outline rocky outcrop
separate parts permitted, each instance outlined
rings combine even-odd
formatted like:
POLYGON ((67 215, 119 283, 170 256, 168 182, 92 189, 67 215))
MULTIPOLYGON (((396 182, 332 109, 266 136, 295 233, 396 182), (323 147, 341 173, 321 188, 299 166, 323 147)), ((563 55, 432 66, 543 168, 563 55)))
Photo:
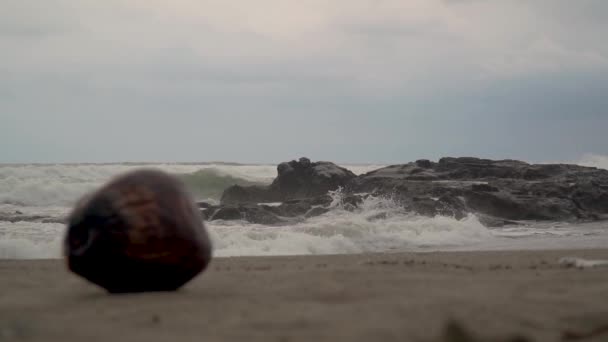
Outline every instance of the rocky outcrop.
POLYGON ((555 164, 545 164, 535 165, 513 160, 501 160, 497 161, 474 158, 443 158, 436 163, 425 160, 407 164, 389 166, 358 177, 349 184, 348 190, 359 192, 374 192, 382 194, 392 194, 404 207, 423 214, 451 214, 458 217, 470 212, 505 220, 588 220, 599 219, 608 214, 608 171, 600 169, 575 165, 555 164))
POLYGON ((275 204, 271 203, 259 203, 255 204, 251 203, 245 203, 229 205, 219 205, 215 206, 201 203, 199 205, 203 214, 206 219, 211 221, 220 220, 242 220, 257 224, 274 225, 294 223, 302 220, 308 218, 321 215, 329 211, 329 207, 332 201, 332 197, 325 195, 309 198, 289 200, 284 202, 275 204))
POLYGON ((420 160, 406 164, 388 166, 357 177, 351 172, 334 164, 326 162, 311 163, 307 158, 278 165, 278 176, 269 187, 243 187, 235 186, 227 189, 222 198, 222 206, 205 209, 211 220, 226 216, 219 209, 230 207, 237 210, 240 215, 232 214, 231 219, 244 219, 259 223, 275 221, 281 223, 325 213, 331 200, 326 192, 343 187, 345 198, 353 202, 343 208, 356 208, 362 199, 354 194, 366 193, 391 198, 407 211, 428 216, 443 215, 461 218, 470 213, 476 213, 487 226, 497 226, 521 220, 548 220, 561 221, 596 220, 608 217, 608 170, 564 164, 531 164, 514 160, 492 160, 466 157, 462 158, 443 158, 438 161, 420 160), (265 202, 281 202, 280 205, 270 206, 257 204, 265 202))
POLYGON ((236 185, 226 189, 221 198, 221 203, 225 205, 244 203, 282 202, 287 200, 316 197, 325 195, 329 191, 345 186, 357 175, 346 169, 338 166, 330 162, 312 162, 307 158, 300 158, 300 160, 282 163, 277 166, 278 175, 271 185, 266 187, 260 186, 253 186, 245 187, 236 185))

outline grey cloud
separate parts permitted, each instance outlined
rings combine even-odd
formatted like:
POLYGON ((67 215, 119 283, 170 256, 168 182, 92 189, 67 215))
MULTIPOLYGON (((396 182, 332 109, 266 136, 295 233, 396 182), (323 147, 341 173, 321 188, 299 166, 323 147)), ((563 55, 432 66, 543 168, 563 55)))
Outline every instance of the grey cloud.
MULTIPOLYGON (((275 162, 305 154, 314 159, 329 159, 344 162, 397 162, 422 157, 435 158, 446 155, 472 155, 538 160, 574 160, 584 153, 608 154, 608 145, 602 127, 607 127, 608 51, 603 41, 607 23, 600 1, 523 2, 450 1, 450 6, 438 1, 332 2, 310 1, 312 8, 259 14, 244 1, 234 10, 223 2, 178 1, 169 6, 159 0, 136 4, 121 0, 96 3, 71 0, 52 0, 33 13, 35 1, 11 2, 10 10, 0 13, 0 40, 7 52, 0 56, 0 162, 22 161, 225 160, 248 162, 275 162)), ((277 10, 261 1, 254 6, 277 10)))
POLYGON ((60 1, 56 0, 43 2, 27 0, 4 0, 2 3, 2 14, 0 14, 0 39, 8 39, 12 38, 16 39, 41 38, 69 33, 78 30, 80 25, 77 20, 72 14, 70 7, 66 1, 60 1))

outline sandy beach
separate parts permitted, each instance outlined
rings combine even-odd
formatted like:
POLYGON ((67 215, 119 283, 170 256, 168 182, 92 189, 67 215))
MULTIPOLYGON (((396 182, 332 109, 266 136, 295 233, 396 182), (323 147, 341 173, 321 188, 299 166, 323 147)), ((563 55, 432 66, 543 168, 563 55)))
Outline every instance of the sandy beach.
POLYGON ((113 296, 69 273, 61 260, 31 261, 0 261, 0 341, 290 341, 462 341, 445 337, 448 322, 453 321, 483 341, 508 341, 510 337, 523 336, 532 341, 559 341, 569 334, 580 334, 584 341, 607 341, 608 332, 599 333, 608 323, 608 268, 578 269, 564 267, 558 263, 559 257, 570 256, 608 260, 608 249, 595 250, 452 252, 318 256, 217 258, 206 273, 176 293, 153 293, 113 296))

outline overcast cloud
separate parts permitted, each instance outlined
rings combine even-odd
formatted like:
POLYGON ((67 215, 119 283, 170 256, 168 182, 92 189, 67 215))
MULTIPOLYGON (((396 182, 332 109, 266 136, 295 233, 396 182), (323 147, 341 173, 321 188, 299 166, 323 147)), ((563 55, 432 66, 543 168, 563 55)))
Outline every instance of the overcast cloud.
POLYGON ((368 0, 239 1, 161 0, 0 0, 0 162, 202 161, 276 162, 301 156, 344 162, 401 162, 423 157, 434 159, 445 155, 524 159, 532 161, 576 160, 585 154, 608 155, 608 99, 608 2, 601 0, 492 1, 472 0, 368 0))

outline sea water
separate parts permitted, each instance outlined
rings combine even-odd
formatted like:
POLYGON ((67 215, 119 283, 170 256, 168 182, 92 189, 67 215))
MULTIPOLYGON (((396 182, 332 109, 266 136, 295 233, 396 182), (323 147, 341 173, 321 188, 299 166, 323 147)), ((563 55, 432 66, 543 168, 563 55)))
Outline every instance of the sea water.
MULTIPOLYGON (((207 223, 214 245, 214 255, 219 256, 333 254, 376 252, 455 250, 581 248, 596 248, 608 246, 608 225, 603 222, 576 224, 552 222, 522 222, 517 225, 499 228, 485 228, 473 214, 460 220, 450 217, 425 217, 406 212, 389 198, 369 196, 360 207, 353 211, 345 210, 342 205, 340 191, 330 193, 335 198, 328 213, 286 226, 267 226, 239 221, 215 221, 207 223)), ((157 168, 174 174, 181 178, 197 200, 218 203, 223 189, 233 184, 249 185, 256 184, 269 184, 277 175, 276 165, 246 165, 217 163, 189 164, 45 164, 0 165, 0 259, 60 258, 65 226, 62 222, 78 198, 121 173, 138 168, 157 168)), ((381 167, 382 165, 342 165, 359 175, 381 167)))

